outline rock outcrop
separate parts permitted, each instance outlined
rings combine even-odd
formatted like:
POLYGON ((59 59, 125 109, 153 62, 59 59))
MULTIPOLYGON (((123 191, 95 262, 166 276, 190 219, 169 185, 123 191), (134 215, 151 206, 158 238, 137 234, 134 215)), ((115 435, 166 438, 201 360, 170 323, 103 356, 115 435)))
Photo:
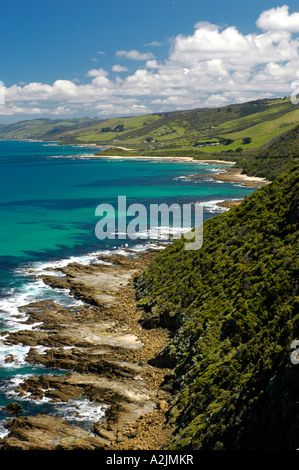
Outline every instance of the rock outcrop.
POLYGON ((170 435, 170 429, 166 423, 165 417, 170 396, 169 391, 159 388, 169 370, 166 366, 156 367, 149 364, 168 342, 169 334, 167 329, 160 328, 148 330, 142 328, 140 321, 142 311, 138 306, 135 299, 134 279, 156 255, 157 251, 153 250, 138 256, 111 256, 101 259, 110 263, 85 266, 74 263, 62 269, 63 276, 40 275, 46 284, 54 288, 69 289, 73 296, 84 301, 82 306, 66 307, 48 299, 23 306, 21 310, 27 315, 26 323, 32 325, 32 329, 3 333, 3 342, 8 345, 21 344, 31 347, 26 359, 29 363, 66 371, 63 375, 38 375, 27 378, 14 389, 20 398, 29 398, 37 401, 45 399, 51 403, 67 403, 71 400, 87 399, 91 402, 103 405, 105 412, 93 426, 91 435, 84 429, 69 424, 56 416, 45 415, 16 417, 9 422, 9 433, 0 443, 2 449, 108 449, 160 448, 170 435))

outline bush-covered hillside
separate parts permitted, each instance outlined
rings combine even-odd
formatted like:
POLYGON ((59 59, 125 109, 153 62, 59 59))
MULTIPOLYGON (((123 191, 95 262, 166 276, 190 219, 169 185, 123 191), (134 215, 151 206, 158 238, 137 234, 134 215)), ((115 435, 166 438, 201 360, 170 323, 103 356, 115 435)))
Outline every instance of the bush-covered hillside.
POLYGON ((173 338, 169 346, 161 354, 159 359, 174 367, 170 380, 175 394, 169 417, 177 429, 169 449, 295 449, 299 447, 299 420, 298 407, 299 385, 299 366, 290 362, 290 343, 299 337, 298 257, 299 181, 299 165, 289 172, 279 175, 274 182, 246 197, 242 204, 205 222, 203 247, 196 251, 184 251, 184 240, 178 240, 161 252, 150 266, 136 281, 140 303, 145 309, 144 324, 148 326, 156 324, 169 327, 173 332, 173 338))
POLYGON ((241 157, 237 160, 237 165, 243 168, 243 172, 249 175, 252 175, 265 177, 269 180, 274 180, 277 175, 283 171, 287 171, 299 161, 299 125, 292 129, 271 140, 268 144, 263 146, 258 150, 253 151, 241 157))

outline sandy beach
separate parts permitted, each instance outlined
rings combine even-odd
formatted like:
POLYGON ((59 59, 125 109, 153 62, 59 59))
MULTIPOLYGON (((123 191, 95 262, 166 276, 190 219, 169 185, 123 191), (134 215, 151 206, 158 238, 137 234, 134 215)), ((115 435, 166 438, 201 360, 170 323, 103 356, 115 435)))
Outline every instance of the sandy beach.
POLYGON ((167 162, 171 162, 175 161, 177 162, 184 161, 184 162, 188 161, 192 162, 218 164, 230 165, 234 165, 236 163, 232 161, 217 160, 213 159, 214 160, 203 159, 199 160, 192 157, 177 157, 167 156, 163 157, 159 156, 130 156, 122 155, 124 156, 108 155, 103 155, 95 154, 88 157, 88 158, 92 158, 115 159, 129 159, 133 160, 137 159, 150 160, 159 160, 167 162))
MULTIPOLYGON (((247 175, 242 173, 242 169, 238 168, 228 168, 225 172, 221 172, 216 174, 209 175, 210 178, 220 181, 226 181, 230 182, 239 183, 249 187, 260 187, 266 184, 270 183, 266 178, 256 177, 247 175)), ((212 159, 214 160, 204 159, 197 160, 192 157, 166 157, 144 156, 131 156, 99 155, 95 154, 90 158, 117 159, 126 159, 137 160, 141 159, 148 160, 156 160, 168 162, 182 162, 205 163, 227 165, 233 167, 236 162, 232 161, 222 160, 212 159)), ((208 175, 189 175, 193 177, 207 176, 208 175)))
POLYGON ((94 158, 111 159, 120 160, 118 159, 138 160, 142 159, 143 160, 161 160, 169 162, 178 161, 196 161, 191 157, 165 157, 145 156, 129 156, 123 155, 125 156, 107 155, 103 155, 95 154, 88 157, 90 158, 94 158))

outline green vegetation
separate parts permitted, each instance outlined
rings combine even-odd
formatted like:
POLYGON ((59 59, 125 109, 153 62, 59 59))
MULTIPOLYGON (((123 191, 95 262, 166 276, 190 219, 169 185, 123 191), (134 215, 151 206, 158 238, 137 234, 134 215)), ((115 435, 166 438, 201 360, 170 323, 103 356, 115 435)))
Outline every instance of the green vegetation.
POLYGON ((267 99, 259 100, 217 108, 207 108, 130 117, 121 117, 105 119, 91 118, 64 120, 58 120, 40 119, 0 126, 0 139, 14 139, 25 138, 45 140, 53 140, 66 144, 78 144, 91 143, 110 147, 112 146, 129 148, 128 156, 137 151, 139 155, 174 155, 177 151, 179 155, 192 155, 205 157, 210 154, 217 155, 226 152, 234 152, 240 148, 244 150, 257 148, 266 143, 271 139, 296 126, 299 121, 299 108, 293 105, 289 98, 271 100, 267 99))
MULTIPOLYGON (((299 148, 299 124, 290 130, 284 132, 277 137, 257 149, 247 149, 248 145, 246 139, 243 147, 239 147, 234 151, 228 151, 215 154, 211 153, 203 153, 196 148, 190 148, 187 153, 186 148, 163 149, 158 152, 159 156, 163 156, 168 157, 173 156, 178 157, 187 155, 196 159, 214 159, 236 161, 236 168, 242 168, 242 172, 251 176, 265 177, 272 182, 282 171, 286 171, 298 164, 299 148)), ((158 153, 154 151, 148 151, 144 153, 137 150, 132 150, 129 152, 120 148, 114 147, 100 154, 127 156, 125 155, 144 155, 154 156, 158 153)))
POLYGON ((0 139, 5 140, 23 139, 52 140, 60 140, 61 134, 67 133, 71 128, 73 133, 75 129, 83 129, 90 126, 95 121, 99 123, 103 121, 101 119, 79 118, 80 119, 68 120, 61 120, 39 119, 22 121, 17 123, 4 125, 0 125, 0 139))
POLYGON ((66 144, 79 144, 90 143, 108 147, 99 153, 103 155, 179 157, 188 156, 197 159, 211 159, 235 161, 238 168, 242 168, 246 174, 265 177, 271 181, 282 171, 287 171, 298 162, 299 118, 299 108, 293 105, 288 98, 272 100, 266 99, 212 109, 201 109, 123 118, 100 119, 87 117, 73 120, 57 120, 43 119, 24 121, 14 124, 0 126, 0 139, 34 139, 59 142, 66 144))
POLYGON ((268 144, 261 147, 258 150, 246 152, 242 152, 239 157, 235 158, 238 167, 243 169, 243 173, 256 176, 265 177, 269 180, 274 180, 276 176, 283 171, 287 171, 296 164, 298 164, 299 148, 299 124, 296 127, 271 140, 268 144))
POLYGON ((0 139, 30 138, 76 144, 92 143, 109 147, 101 155, 191 156, 197 159, 233 160, 246 174, 264 177, 273 182, 250 195, 238 206, 204 223, 204 244, 200 250, 190 251, 184 249, 184 240, 178 240, 162 251, 144 273, 136 279, 136 286, 140 305, 144 311, 142 322, 145 327, 166 326, 172 333, 172 340, 154 362, 172 368, 164 386, 173 389, 174 397, 169 414, 169 419, 176 429, 169 449, 299 449, 298 426, 299 365, 290 363, 290 343, 299 338, 298 254, 299 184, 299 109, 287 98, 272 100, 260 100, 212 109, 202 109, 124 118, 98 119, 88 118, 64 121, 42 119, 0 126, 0 139))
POLYGON ((175 368, 168 378, 175 394, 169 415, 170 422, 174 424, 176 431, 168 449, 295 449, 299 448, 298 427, 298 401, 299 367, 290 363, 290 343, 299 337, 298 257, 299 181, 299 164, 288 172, 278 176, 274 182, 246 197, 242 204, 204 223, 204 242, 201 250, 189 251, 184 249, 184 240, 178 240, 161 252, 149 267, 136 281, 138 297, 145 312, 142 321, 145 327, 160 325, 173 331, 173 338, 169 346, 162 352, 155 362, 175 368))

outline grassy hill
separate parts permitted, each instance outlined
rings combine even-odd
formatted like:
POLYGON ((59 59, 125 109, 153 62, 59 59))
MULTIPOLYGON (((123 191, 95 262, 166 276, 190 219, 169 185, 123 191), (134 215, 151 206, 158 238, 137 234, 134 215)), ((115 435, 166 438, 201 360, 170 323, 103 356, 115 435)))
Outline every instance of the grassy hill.
POLYGON ((286 173, 279 175, 274 182, 246 197, 242 204, 205 222, 203 248, 193 251, 184 250, 184 240, 178 240, 162 251, 150 266, 137 280, 136 285, 141 306, 146 310, 142 322, 147 328, 158 324, 173 331, 173 340, 157 359, 156 363, 173 367, 165 386, 172 386, 174 397, 168 418, 176 430, 168 449, 250 449, 297 449, 299 445, 299 416, 298 411, 299 367, 290 363, 290 343, 299 338, 299 299, 298 295, 299 263, 298 237, 299 207, 299 165, 286 173))
POLYGON ((12 124, 0 125, 0 139, 5 140, 27 139, 42 140, 60 140, 60 136, 71 129, 73 132, 78 129, 82 130, 89 126, 95 122, 101 122, 101 119, 81 118, 70 120, 54 120, 42 118, 43 119, 28 120, 22 121, 12 124))
POLYGON ((18 123, 0 126, 0 139, 6 140, 17 139, 31 139, 60 142, 62 144, 95 144, 108 148, 99 154, 103 155, 177 157, 188 156, 198 159, 214 159, 235 161, 238 168, 242 168, 244 173, 255 176, 262 176, 272 181, 281 171, 287 171, 298 162, 299 140, 299 107, 292 104, 289 98, 280 99, 266 99, 216 108, 202 109, 129 117, 110 118, 105 120, 87 117, 78 119, 62 120, 41 119, 24 121, 18 123))
POLYGON ((68 120, 55 120, 43 119, 24 121, 14 124, 0 126, 0 139, 14 139, 25 138, 47 140, 53 140, 63 143, 90 143, 107 146, 128 148, 133 150, 124 154, 130 154, 175 155, 191 154, 208 157, 212 155, 238 151, 260 147, 271 139, 292 128, 299 123, 299 108, 293 105, 288 97, 282 99, 266 99, 216 108, 207 108, 130 117, 111 118, 106 120, 87 118, 68 120), (250 138, 250 143, 243 143, 245 138, 250 138))

